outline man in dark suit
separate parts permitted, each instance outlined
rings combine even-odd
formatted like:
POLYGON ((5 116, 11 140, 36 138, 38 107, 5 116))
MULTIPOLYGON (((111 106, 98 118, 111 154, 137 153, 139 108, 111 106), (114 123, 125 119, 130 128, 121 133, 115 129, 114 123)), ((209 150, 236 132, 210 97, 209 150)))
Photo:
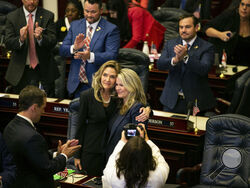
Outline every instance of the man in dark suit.
POLYGON ((78 141, 76 140, 70 140, 65 144, 63 146, 59 140, 57 153, 55 153, 56 157, 49 156, 47 143, 42 135, 37 132, 34 123, 37 123, 40 119, 41 115, 44 111, 46 104, 46 95, 44 91, 34 86, 26 86, 21 92, 19 96, 19 112, 10 123, 6 127, 3 134, 5 142, 14 159, 14 161, 17 167, 17 173, 16 180, 14 183, 14 187, 21 188, 50 188, 54 187, 53 174, 63 170, 66 165, 66 160, 74 154, 81 146, 77 145, 78 141))
POLYGON ((212 44, 203 40, 197 36, 196 32, 198 31, 198 20, 192 15, 185 15, 179 19, 179 31, 180 37, 167 41, 162 52, 162 54, 157 64, 158 70, 168 70, 169 72, 163 91, 160 98, 161 103, 164 105, 164 111, 179 113, 187 113, 187 104, 190 102, 194 102, 197 98, 199 110, 203 112, 210 109, 215 106, 215 100, 208 84, 208 73, 214 61, 214 50, 212 44))
POLYGON ((13 158, 11 154, 10 154, 4 141, 2 137, 2 135, 0 132, 0 188, 7 188, 14 182, 16 173, 16 167, 14 163, 13 162, 13 158))
POLYGON ((68 33, 60 49, 60 55, 68 57, 72 57, 68 79, 67 88, 70 95, 76 97, 80 97, 80 92, 87 89, 91 87, 92 77, 93 73, 97 71, 102 64, 109 60, 117 59, 118 51, 120 44, 120 37, 118 28, 101 17, 102 11, 102 0, 86 0, 84 4, 84 14, 85 18, 72 22, 68 33), (84 62, 85 71, 87 78, 87 82, 80 81, 79 74, 80 68, 84 62), (90 40, 89 46, 85 42, 87 37, 90 32, 91 29, 90 40))
POLYGON ((39 0, 35 0, 31 1, 27 0, 22 0, 23 6, 7 15, 6 28, 6 35, 5 42, 7 49, 12 51, 11 58, 5 77, 5 79, 13 86, 13 92, 18 94, 27 85, 43 86, 49 97, 53 97, 55 87, 54 80, 60 75, 51 55, 51 51, 56 43, 56 31, 54 21, 54 14, 38 6, 39 0))

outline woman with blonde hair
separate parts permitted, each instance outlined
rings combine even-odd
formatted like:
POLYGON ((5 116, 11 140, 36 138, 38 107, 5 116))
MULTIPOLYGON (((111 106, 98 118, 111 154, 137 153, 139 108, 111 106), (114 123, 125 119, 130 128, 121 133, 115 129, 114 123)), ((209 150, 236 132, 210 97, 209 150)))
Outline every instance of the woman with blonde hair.
MULTIPOLYGON (((82 146, 81 150, 76 154, 74 162, 76 167, 80 170, 84 170, 88 175, 95 176, 101 176, 106 163, 105 156, 107 139, 109 134, 108 129, 108 123, 111 118, 117 110, 117 98, 113 96, 115 96, 115 87, 117 75, 120 71, 119 65, 116 61, 112 60, 103 64, 95 74, 94 73, 92 84, 92 88, 82 92, 80 95, 80 102, 79 121, 78 128, 76 134, 76 138, 79 139, 79 142, 82 146)), ((139 108, 138 110, 138 116, 139 114, 139 108)), ((145 114, 142 116, 145 117, 145 114)))
POLYGON ((140 115, 140 108, 145 107, 147 104, 146 98, 141 81, 138 75, 134 71, 130 69, 124 68, 118 74, 116 81, 116 87, 115 87, 117 94, 118 98, 120 99, 118 105, 119 110, 114 117, 110 120, 109 125, 109 132, 110 132, 108 141, 107 146, 107 156, 106 161, 111 154, 116 145, 120 139, 123 128, 127 123, 132 123, 136 124, 141 123, 147 125, 147 120, 145 121, 136 120, 136 116, 140 115))

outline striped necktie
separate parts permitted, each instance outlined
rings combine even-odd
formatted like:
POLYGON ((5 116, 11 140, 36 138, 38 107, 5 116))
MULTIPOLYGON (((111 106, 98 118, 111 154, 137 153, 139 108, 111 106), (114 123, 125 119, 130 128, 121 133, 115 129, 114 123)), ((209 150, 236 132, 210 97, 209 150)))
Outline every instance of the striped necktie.
MULTIPOLYGON (((87 61, 82 61, 80 67, 79 75, 79 79, 81 83, 88 83, 88 79, 87 78, 85 66, 86 66, 87 61)), ((88 30, 87 35, 85 39, 85 44, 84 49, 86 50, 90 45, 92 33, 93 28, 92 26, 88 26, 88 30)))

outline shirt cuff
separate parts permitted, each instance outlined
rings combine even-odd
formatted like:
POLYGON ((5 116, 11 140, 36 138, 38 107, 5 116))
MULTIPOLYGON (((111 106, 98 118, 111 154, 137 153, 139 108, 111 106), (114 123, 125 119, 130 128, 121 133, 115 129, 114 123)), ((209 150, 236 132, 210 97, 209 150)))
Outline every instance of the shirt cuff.
POLYGON ((21 42, 20 38, 19 41, 20 47, 25 43, 21 42))
POLYGON ((71 45, 70 49, 70 53, 73 54, 74 54, 74 53, 73 49, 74 45, 71 45))
POLYGON ((42 39, 38 40, 37 41, 39 45, 40 46, 41 46, 42 40, 42 39))
POLYGON ((90 52, 90 59, 88 61, 87 59, 88 63, 94 63, 95 59, 95 56, 93 52, 90 52))
POLYGON ((66 154, 62 153, 59 154, 63 155, 66 159, 66 163, 68 160, 68 158, 66 154))
POLYGON ((177 66, 175 65, 178 64, 173 62, 173 57, 171 60, 171 65, 173 66, 177 66))

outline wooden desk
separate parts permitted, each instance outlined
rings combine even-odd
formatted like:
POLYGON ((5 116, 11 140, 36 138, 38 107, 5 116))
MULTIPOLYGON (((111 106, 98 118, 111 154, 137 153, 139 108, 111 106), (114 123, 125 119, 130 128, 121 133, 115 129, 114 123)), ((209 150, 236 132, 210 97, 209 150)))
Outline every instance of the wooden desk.
MULTIPOLYGON (((177 130, 165 128, 166 127, 154 125, 149 123, 148 128, 148 134, 151 140, 157 145, 158 145, 163 155, 168 163, 170 167, 170 173, 167 183, 175 183, 176 172, 180 168, 188 166, 192 166, 196 164, 201 162, 202 156, 205 132, 205 125, 208 118, 202 117, 197 117, 197 125, 200 130, 197 134, 193 132, 181 132, 177 130)), ((40 122, 36 126, 38 131, 45 137, 48 142, 50 148, 56 148, 58 139, 60 139, 64 142, 66 139, 68 123, 68 106, 71 100, 56 101, 59 99, 52 98, 48 98, 47 103, 44 114, 42 116, 40 122)), ((17 112, 18 100, 18 95, 6 94, 0 93, 0 120, 1 130, 3 130, 10 120, 15 116, 17 112)), ((154 115, 163 118, 167 121, 170 116, 175 114, 154 110, 154 115)), ((190 116, 190 120, 193 122, 196 122, 196 117, 190 116)))
MULTIPOLYGON (((225 71, 221 71, 224 75, 224 77, 220 77, 220 73, 216 73, 216 69, 212 69, 210 73, 208 74, 209 84, 213 92, 215 97, 221 97, 226 99, 230 101, 232 96, 232 93, 234 89, 235 80, 246 71, 248 70, 248 67, 244 66, 238 66, 238 71, 235 73, 231 70, 236 66, 232 65, 228 65, 225 71)), ((159 100, 168 74, 168 71, 161 71, 153 67, 150 71, 149 75, 148 92, 148 99, 149 103, 153 109, 162 110, 162 105, 159 100)))

